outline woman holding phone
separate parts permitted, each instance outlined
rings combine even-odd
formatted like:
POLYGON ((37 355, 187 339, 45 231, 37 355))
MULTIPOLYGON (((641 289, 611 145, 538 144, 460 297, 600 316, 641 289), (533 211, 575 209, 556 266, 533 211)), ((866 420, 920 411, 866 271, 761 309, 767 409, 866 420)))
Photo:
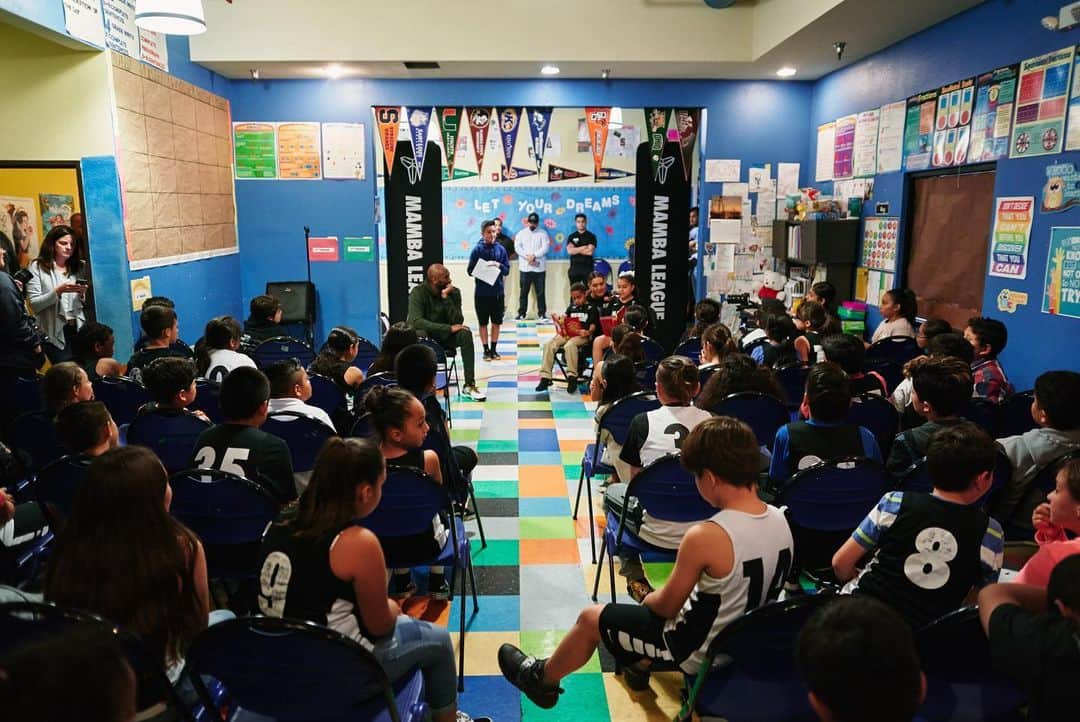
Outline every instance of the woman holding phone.
POLYGON ((72 359, 73 341, 78 328, 86 322, 83 300, 89 283, 79 276, 85 264, 70 226, 56 226, 44 237, 38 257, 29 265, 31 275, 27 285, 27 293, 31 307, 41 328, 49 336, 42 347, 52 364, 72 359))

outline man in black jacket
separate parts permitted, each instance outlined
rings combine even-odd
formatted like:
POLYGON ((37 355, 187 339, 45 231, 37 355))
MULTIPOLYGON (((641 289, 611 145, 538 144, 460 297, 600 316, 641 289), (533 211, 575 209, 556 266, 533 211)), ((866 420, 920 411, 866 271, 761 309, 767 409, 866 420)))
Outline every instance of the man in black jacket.
POLYGON ((44 362, 41 345, 42 337, 36 323, 27 312, 22 293, 11 276, 6 273, 0 273, 0 369, 0 373, 16 373, 20 375, 32 375, 44 362))

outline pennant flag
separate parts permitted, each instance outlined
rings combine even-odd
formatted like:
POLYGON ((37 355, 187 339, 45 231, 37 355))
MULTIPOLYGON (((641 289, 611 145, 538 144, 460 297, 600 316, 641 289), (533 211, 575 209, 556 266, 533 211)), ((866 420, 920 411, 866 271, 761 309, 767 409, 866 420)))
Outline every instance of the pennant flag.
POLYGON ((537 175, 537 171, 535 171, 518 167, 513 167, 501 166, 501 181, 505 182, 508 181, 520 179, 525 177, 537 175))
POLYGON ((677 114, 677 124, 679 135, 679 141, 683 163, 684 175, 688 180, 692 163, 693 151, 698 132, 700 115, 700 109, 678 109, 677 114))
POLYGON ((478 173, 457 168, 453 168, 453 179, 450 178, 450 169, 446 166, 442 166, 442 181, 456 180, 478 176, 478 173))
POLYGON ((570 180, 590 177, 587 173, 580 172, 575 170, 555 165, 549 165, 548 176, 548 182, 556 182, 566 180, 570 180))
POLYGON ((490 121, 490 108, 467 108, 466 112, 473 142, 478 172, 482 169, 490 121))
POLYGON ((385 160, 387 173, 393 168, 400 120, 400 107, 381 106, 374 109, 385 160))
POLYGON ((432 111, 431 107, 406 107, 406 119, 409 125, 410 139, 412 145, 414 158, 420 174, 422 174, 432 111))
POLYGON ((504 107, 497 109, 499 129, 501 137, 501 143, 507 168, 512 168, 512 161, 516 144, 517 133, 520 120, 518 108, 504 107))
POLYGON ((435 109, 439 120, 447 168, 450 176, 453 176, 457 145, 457 140, 460 127, 460 117, 458 107, 440 107, 435 109))
POLYGON ((651 168, 655 178, 657 170, 664 148, 668 129, 674 111, 670 109, 658 108, 645 108, 645 113, 647 121, 651 168))
POLYGON ((550 127, 550 121, 553 109, 549 107, 533 107, 526 109, 532 141, 533 153, 538 173, 540 172, 550 127))
POLYGON ((613 180, 633 176, 634 173, 618 169, 605 167, 600 169, 596 177, 596 181, 605 180, 613 180))
POLYGON ((586 107, 585 110, 590 142, 592 147, 594 163, 594 181, 600 173, 606 147, 611 107, 586 107))

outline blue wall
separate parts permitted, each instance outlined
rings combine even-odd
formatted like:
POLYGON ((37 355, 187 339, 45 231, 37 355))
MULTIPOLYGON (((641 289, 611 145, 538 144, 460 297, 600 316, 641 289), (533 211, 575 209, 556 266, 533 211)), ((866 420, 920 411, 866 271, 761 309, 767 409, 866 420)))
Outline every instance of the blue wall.
MULTIPOLYGON (((1040 17, 1057 14, 1062 0, 991 0, 981 5, 818 81, 813 88, 804 168, 814 168, 817 126, 842 116, 906 98, 910 95, 1079 42, 1080 32, 1051 33, 1040 26, 1040 17)), ((1041 314, 1042 285, 1051 225, 1080 225, 1080 208, 1057 214, 1036 214, 1031 235, 1027 278, 1022 281, 987 277, 983 302, 983 314, 1004 320, 1010 331, 1009 344, 1001 359, 1011 380, 1018 389, 1030 388, 1039 372, 1051 368, 1075 368, 1080 346, 1080 320, 1041 314), (1029 293, 1029 303, 1010 315, 997 311, 996 297, 1003 288, 1029 293)), ((1002 160, 997 163, 995 196, 1039 196, 1045 181, 1045 165, 1069 161, 1080 164, 1080 152, 1018 160, 1002 160)), ((870 215, 875 201, 890 201, 890 215, 904 216, 904 173, 878 174, 873 201, 866 207, 870 215)), ((971 273, 986 274, 985 266, 971 269, 971 273)), ((804 182, 812 183, 812 171, 804 174, 804 182)), ((880 318, 872 306, 872 324, 880 318)))
MULTIPOLYGON (((516 81, 403 81, 350 79, 337 81, 321 80, 231 81, 230 96, 234 121, 348 121, 365 123, 372 139, 372 105, 540 105, 580 107, 584 105, 702 107, 708 111, 704 152, 711 158, 740 158, 744 169, 765 163, 796 162, 806 157, 811 85, 797 82, 520 80, 516 81)), ((313 235, 375 235, 375 164, 370 164, 366 181, 238 181, 236 185, 244 301, 261 292, 267 280, 296 280, 307 276, 302 226, 309 225, 313 235)), ((316 335, 321 338, 332 323, 346 323, 367 337, 377 336, 378 272, 375 264, 313 263, 312 278, 318 287, 320 324, 316 335)), ((719 183, 702 186, 701 199, 720 191, 719 183)))

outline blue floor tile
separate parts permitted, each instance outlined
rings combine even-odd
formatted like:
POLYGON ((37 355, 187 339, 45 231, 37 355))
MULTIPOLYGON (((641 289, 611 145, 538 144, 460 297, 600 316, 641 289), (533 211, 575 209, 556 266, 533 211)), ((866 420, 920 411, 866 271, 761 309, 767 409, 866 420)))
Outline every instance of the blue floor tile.
POLYGON ((523 465, 562 465, 562 459, 561 452, 557 451, 524 451, 518 453, 517 463, 523 465))
MULTIPOLYGON (((518 595, 479 596, 479 613, 472 615, 472 597, 467 593, 465 613, 466 613, 466 631, 518 631, 520 627, 520 599, 518 595)), ((459 616, 461 604, 456 589, 447 629, 452 632, 459 632, 459 616)))
POLYGON ((518 448, 519 452, 548 452, 559 449, 558 437, 555 429, 520 429, 518 433, 518 448))
POLYGON ((565 497, 531 497, 519 499, 519 513, 522 517, 541 516, 565 516, 571 513, 569 500, 565 497))
POLYGON ((487 716, 499 722, 520 722, 522 714, 522 696, 518 689, 505 680, 503 676, 473 676, 466 674, 465 691, 459 696, 458 707, 474 717, 487 716))

